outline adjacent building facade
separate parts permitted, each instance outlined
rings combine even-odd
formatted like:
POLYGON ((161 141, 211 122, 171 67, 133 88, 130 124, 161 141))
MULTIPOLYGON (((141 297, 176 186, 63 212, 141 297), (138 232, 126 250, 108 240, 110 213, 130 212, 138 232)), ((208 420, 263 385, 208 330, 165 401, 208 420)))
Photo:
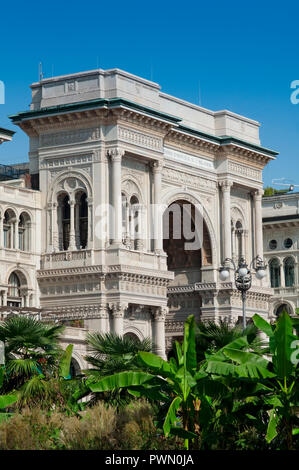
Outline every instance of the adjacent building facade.
MULTIPOLYGON (((256 255, 263 257, 262 215, 262 169, 277 154, 261 146, 259 138, 259 123, 227 111, 213 112, 161 92, 159 85, 117 69, 92 71, 43 80, 32 85, 32 102, 29 110, 12 116, 12 121, 30 137, 29 157, 31 189, 21 188, 7 182, 1 185, 3 230, 10 219, 10 245, 0 248, 1 260, 9 256, 14 259, 1 270, 3 292, 10 289, 10 271, 18 276, 21 292, 29 291, 18 300, 21 305, 39 309, 43 318, 68 322, 84 320, 84 329, 153 338, 154 351, 164 357, 174 337, 182 337, 184 320, 190 313, 207 320, 225 318, 235 323, 241 315, 241 296, 234 286, 233 276, 225 282, 219 281, 219 266, 226 257, 237 261, 242 254, 249 263, 256 255), (16 207, 6 203, 6 187, 15 192, 16 207), (27 231, 23 241, 19 229, 21 217, 27 231), (23 266, 20 262, 27 257, 29 261, 23 266)), ((248 294, 248 317, 257 312, 267 318, 272 291, 267 280, 259 281, 254 278, 252 287, 248 294)), ((7 244, 3 231, 2 237, 2 245, 7 244)), ((4 295, 2 305, 8 302, 4 295)))
POLYGON ((270 314, 277 317, 284 309, 291 315, 296 314, 296 308, 299 308, 299 284, 298 271, 299 249, 299 193, 288 193, 286 194, 263 197, 263 220, 264 242, 264 258, 268 265, 270 285, 273 289, 273 296, 270 303, 270 314))

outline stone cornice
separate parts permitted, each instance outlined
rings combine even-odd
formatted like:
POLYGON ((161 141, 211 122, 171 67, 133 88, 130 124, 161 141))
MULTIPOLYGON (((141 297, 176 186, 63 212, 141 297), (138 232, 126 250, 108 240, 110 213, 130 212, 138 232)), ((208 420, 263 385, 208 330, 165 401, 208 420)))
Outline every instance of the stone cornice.
POLYGON ((167 142, 169 140, 187 143, 197 148, 206 150, 211 153, 219 153, 220 158, 226 155, 250 162, 255 162, 262 167, 276 156, 277 152, 241 140, 234 137, 226 136, 220 137, 212 135, 181 125, 181 118, 175 117, 154 109, 146 107, 122 98, 115 98, 111 99, 100 99, 51 107, 24 112, 11 116, 12 121, 23 129, 28 135, 37 136, 42 130, 60 127, 81 125, 85 120, 106 124, 116 124, 119 118, 139 124, 156 128, 167 134, 167 142))
POLYGON ((128 280, 132 282, 138 282, 151 283, 155 281, 168 282, 173 279, 173 273, 168 271, 154 270, 146 268, 140 268, 135 266, 123 265, 111 265, 109 266, 95 265, 93 266, 75 267, 55 269, 46 269, 37 271, 37 277, 40 282, 43 282, 43 280, 56 282, 60 278, 66 279, 65 280, 80 276, 81 279, 84 276, 90 277, 97 276, 95 277, 101 276, 102 280, 106 277, 110 278, 115 277, 121 280, 128 280))

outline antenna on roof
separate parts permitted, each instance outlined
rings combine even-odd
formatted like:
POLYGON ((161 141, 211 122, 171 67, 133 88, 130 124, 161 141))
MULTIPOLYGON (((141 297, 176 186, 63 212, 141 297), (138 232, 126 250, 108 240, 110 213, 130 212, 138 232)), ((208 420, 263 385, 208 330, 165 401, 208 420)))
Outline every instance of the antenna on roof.
POLYGON ((40 62, 39 65, 39 81, 43 80, 43 75, 42 66, 42 62, 40 62))

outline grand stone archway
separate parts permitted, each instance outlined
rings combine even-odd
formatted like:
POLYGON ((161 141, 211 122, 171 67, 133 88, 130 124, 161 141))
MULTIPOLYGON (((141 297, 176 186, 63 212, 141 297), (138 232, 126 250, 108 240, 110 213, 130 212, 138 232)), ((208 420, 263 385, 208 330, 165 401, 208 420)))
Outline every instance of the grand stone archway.
POLYGON ((202 215, 193 204, 183 199, 179 199, 168 206, 163 216, 163 249, 167 256, 167 268, 175 273, 173 285, 189 285, 197 282, 201 282, 201 266, 212 265, 212 253, 210 236, 204 219, 202 215))
POLYGON ((201 297, 195 287, 196 284, 202 282, 203 270, 208 266, 212 266, 212 252, 211 241, 207 225, 202 215, 195 206, 195 205, 184 199, 178 199, 170 204, 164 213, 163 220, 163 249, 167 256, 167 266, 169 270, 174 272, 174 279, 168 289, 168 299, 169 313, 165 328, 166 328, 166 345, 168 350, 171 346, 170 339, 175 337, 180 338, 183 332, 183 324, 188 315, 193 314, 199 319, 201 308, 201 297))

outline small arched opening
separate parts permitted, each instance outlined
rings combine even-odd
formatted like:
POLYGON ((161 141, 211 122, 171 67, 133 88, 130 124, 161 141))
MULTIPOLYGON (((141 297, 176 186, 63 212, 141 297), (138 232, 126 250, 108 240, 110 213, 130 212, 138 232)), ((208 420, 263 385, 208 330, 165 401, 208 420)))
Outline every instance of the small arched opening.
POLYGON ((70 240, 70 199, 68 193, 63 193, 58 196, 58 219, 59 241, 59 250, 67 250, 69 246, 70 240))
POLYGON ((4 248, 8 248, 10 249, 17 248, 15 245, 15 238, 16 222, 17 220, 16 215, 13 210, 9 209, 5 211, 3 221, 3 238, 4 248))
POLYGON ((30 246, 31 242, 30 235, 31 220, 29 215, 25 212, 22 212, 19 218, 18 229, 18 239, 19 249, 22 251, 30 251, 30 246))
POLYGON ((284 260, 284 267, 285 281, 285 285, 286 287, 290 287, 294 286, 295 282, 295 263, 293 258, 291 257, 289 257, 284 260))
POLYGON ((75 231, 76 245, 77 249, 86 249, 88 244, 88 211, 87 194, 82 191, 76 193, 75 204, 75 231))
POLYGON ((281 283, 280 268, 280 263, 278 259, 276 258, 272 259, 271 259, 269 263, 269 267, 270 277, 271 287, 274 288, 280 287, 281 283))

